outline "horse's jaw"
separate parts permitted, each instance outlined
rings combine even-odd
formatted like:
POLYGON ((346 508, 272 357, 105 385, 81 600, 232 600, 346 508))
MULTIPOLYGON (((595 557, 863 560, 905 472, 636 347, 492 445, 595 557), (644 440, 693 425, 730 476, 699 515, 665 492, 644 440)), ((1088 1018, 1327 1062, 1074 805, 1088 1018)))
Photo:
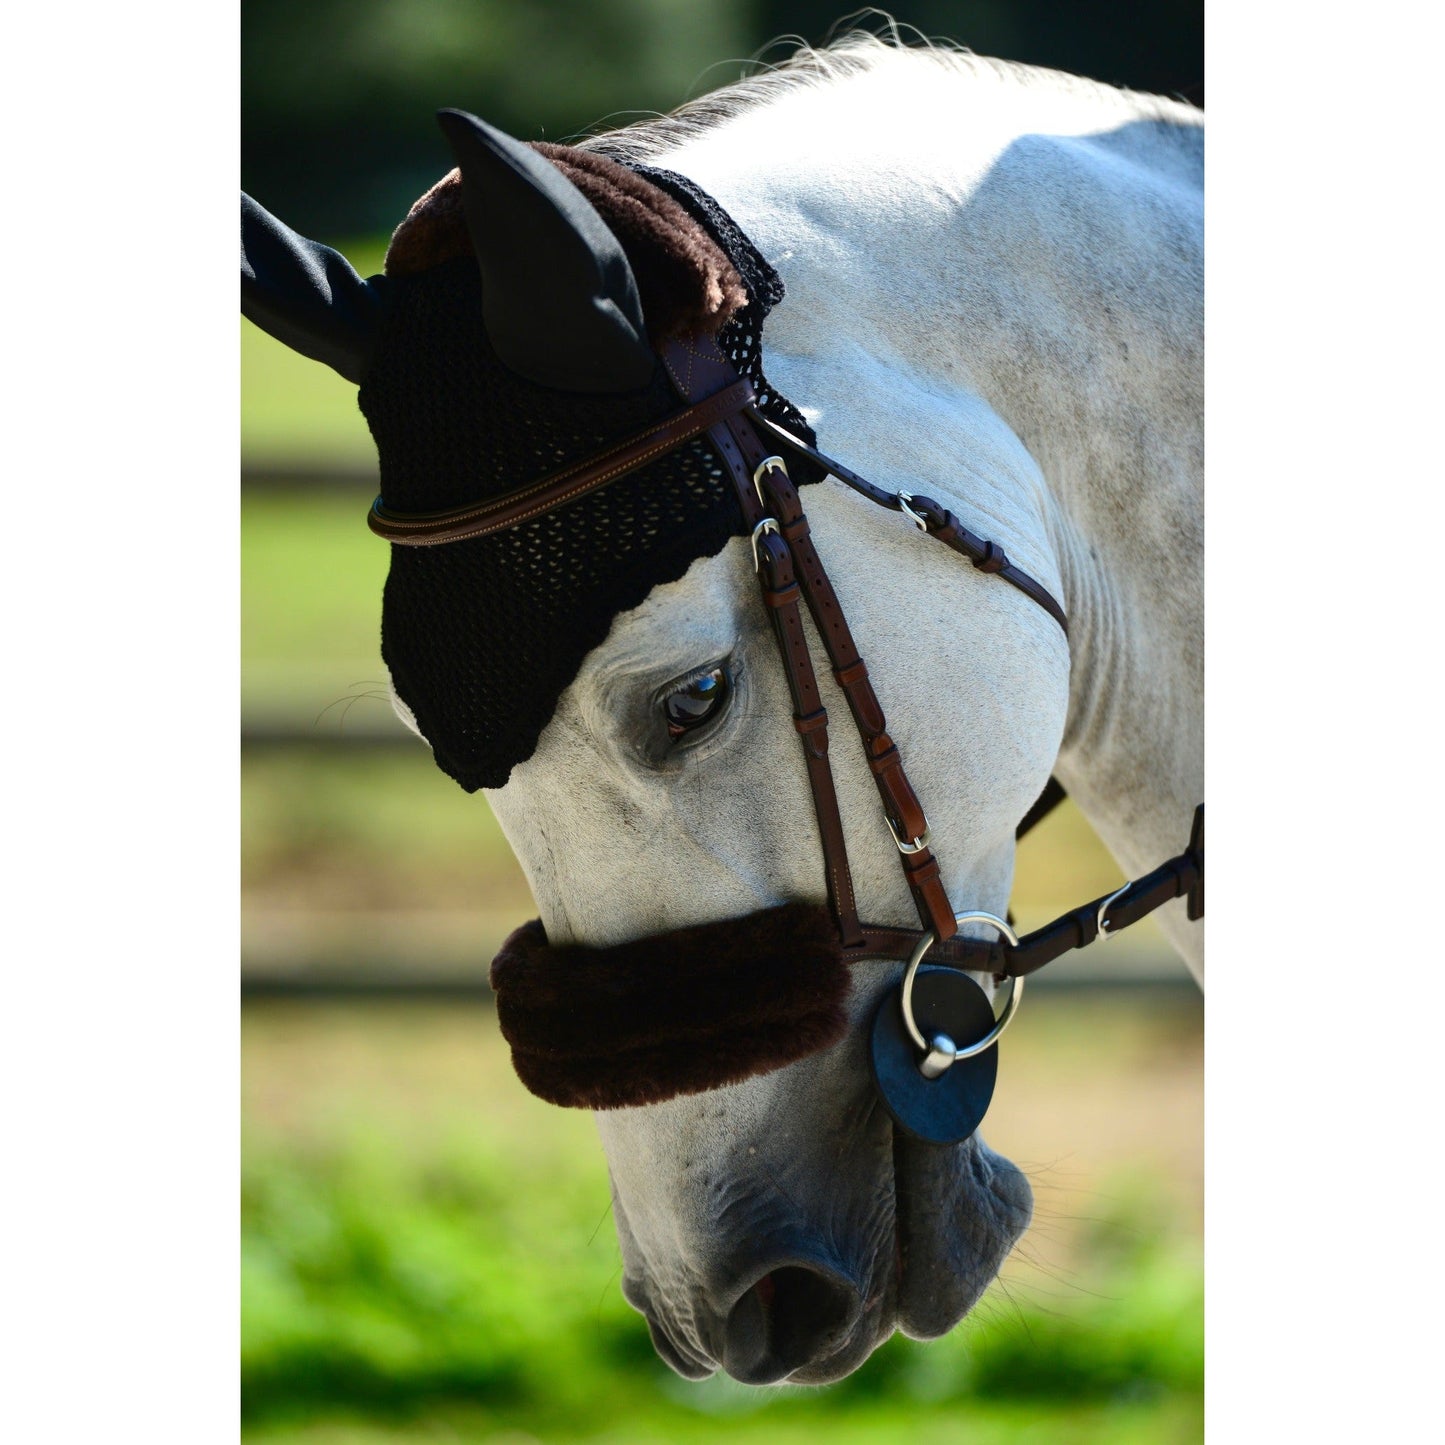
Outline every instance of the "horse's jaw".
POLYGON ((934 1339, 952 1330, 980 1298, 1032 1217, 1032 1191, 1024 1174, 1012 1162, 990 1149, 978 1135, 952 1148, 941 1148, 911 1139, 899 1131, 895 1133, 895 1206, 900 1254, 896 1327, 912 1339, 934 1339))
POLYGON ((609 1163, 626 1299, 646 1317, 659 1357, 684 1378, 701 1379, 720 1369, 744 1383, 830 1384, 855 1370, 897 1330, 922 1340, 950 1331, 979 1300, 1031 1218, 1032 1195, 1024 1175, 976 1137, 945 1149, 917 1142, 897 1132, 875 1093, 866 1060, 867 1023, 886 979, 880 967, 873 987, 856 989, 850 1035, 834 1049, 743 1084, 642 1109, 610 1111, 596 1116, 609 1163))

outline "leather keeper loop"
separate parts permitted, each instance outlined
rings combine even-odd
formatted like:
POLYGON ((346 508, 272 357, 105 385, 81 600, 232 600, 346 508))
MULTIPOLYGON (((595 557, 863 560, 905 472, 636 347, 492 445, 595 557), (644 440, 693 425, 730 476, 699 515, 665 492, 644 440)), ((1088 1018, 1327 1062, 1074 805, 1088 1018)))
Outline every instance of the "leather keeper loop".
POLYGON ((786 472, 773 465, 760 473, 760 489, 768 499, 785 534, 789 534, 789 540, 797 540, 788 530, 802 525, 801 535, 807 535, 808 527, 798 494, 786 472))
POLYGON ((910 503, 912 510, 922 516, 931 533, 945 526, 950 518, 950 514, 938 503, 930 497, 914 494, 910 503))
POLYGON ((974 560, 973 565, 983 573, 997 573, 1003 571, 1008 565, 1008 559, 1002 547, 998 544, 990 540, 983 543, 984 555, 974 560))
POLYGON ((903 769, 896 748, 891 748, 885 758, 890 761, 886 770, 875 769, 878 787, 885 811, 900 837, 909 842, 924 836, 928 827, 925 813, 903 769))
POLYGON ((771 531, 767 531, 758 540, 759 567, 767 569, 771 577, 785 577, 791 581, 793 573, 791 552, 783 540, 771 531))
POLYGON ((896 745, 890 745, 886 750, 876 755, 870 753, 867 760, 870 768, 876 777, 880 778, 901 767, 901 758, 896 745))
POLYGON ((789 581, 782 588, 775 590, 768 588, 763 588, 763 597, 768 606, 775 609, 781 609, 791 605, 796 605, 800 599, 800 590, 796 582, 789 581))
POLYGON ((904 860, 907 880, 923 925, 934 932, 937 942, 953 937, 958 930, 952 906, 943 888, 938 861, 927 852, 904 860))
POLYGON ((795 728, 800 734, 807 735, 815 733, 822 729, 824 734, 823 743, 824 751, 827 745, 826 732, 828 717, 826 708, 822 708, 804 716, 795 716, 793 720, 795 728))

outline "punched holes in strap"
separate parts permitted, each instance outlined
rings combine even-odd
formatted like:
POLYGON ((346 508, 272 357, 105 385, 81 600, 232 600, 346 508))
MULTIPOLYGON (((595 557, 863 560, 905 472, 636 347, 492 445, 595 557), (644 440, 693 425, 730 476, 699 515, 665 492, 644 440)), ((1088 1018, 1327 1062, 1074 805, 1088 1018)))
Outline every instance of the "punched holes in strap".
POLYGON ((800 590, 794 578, 792 555, 785 541, 776 532, 763 532, 757 537, 759 578, 763 599, 768 609, 794 706, 794 725, 803 748, 823 855, 829 901, 844 948, 853 946, 862 938, 839 808, 828 758, 827 713, 819 694, 799 610, 800 590))
MULTIPOLYGON (((954 912, 946 894, 938 865, 927 847, 927 821, 904 770, 900 753, 886 731, 886 719, 825 568, 813 545, 810 527, 796 489, 781 459, 769 456, 761 459, 752 474, 758 497, 780 519, 782 535, 792 550, 804 596, 859 731, 866 759, 875 779, 889 829, 898 849, 905 877, 924 925, 946 940, 955 932, 954 912)), ((729 423, 745 452, 762 446, 755 436, 749 436, 748 416, 738 416, 729 423)))

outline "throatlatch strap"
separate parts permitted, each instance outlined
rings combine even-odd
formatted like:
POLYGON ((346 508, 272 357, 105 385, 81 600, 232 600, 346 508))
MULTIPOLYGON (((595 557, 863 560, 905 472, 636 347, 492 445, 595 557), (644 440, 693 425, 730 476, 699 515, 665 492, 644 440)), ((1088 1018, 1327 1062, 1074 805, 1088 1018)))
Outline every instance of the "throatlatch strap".
MULTIPOLYGON (((1067 635, 1068 627, 1066 612, 1050 592, 1027 573, 1010 562, 999 544, 978 537, 967 529, 949 512, 931 499, 919 496, 910 500, 911 509, 925 520, 927 533, 940 539, 982 571, 997 574, 1046 610, 1056 620, 1067 635)), ((745 414, 785 447, 807 457, 877 505, 893 511, 903 510, 899 494, 878 486, 750 407, 745 414)))
POLYGON ((1051 776, 1043 791, 1026 813, 1016 829, 1016 840, 1021 839, 1059 806, 1067 797, 1066 791, 1056 778, 1051 776))

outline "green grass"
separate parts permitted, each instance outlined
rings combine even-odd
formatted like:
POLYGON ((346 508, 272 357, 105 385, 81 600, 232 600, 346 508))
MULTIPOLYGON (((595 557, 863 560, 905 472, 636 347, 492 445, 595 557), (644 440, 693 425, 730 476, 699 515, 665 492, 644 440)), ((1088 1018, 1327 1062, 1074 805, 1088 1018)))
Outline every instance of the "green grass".
MULTIPOLYGON (((677 1380, 655 1359, 642 1322, 621 1300, 604 1160, 587 1115, 546 1107, 519 1089, 487 1009, 248 1008, 244 1046, 247 1123, 243 1186, 243 1385, 248 1438, 305 1445, 391 1441, 520 1439, 547 1441, 895 1440, 916 1429, 927 1439, 1171 1445, 1200 1439, 1202 1410, 1202 1277, 1193 1184, 1173 1176, 1151 1120, 1134 1135, 1117 1118, 1154 1059, 1171 1058, 1170 1077, 1188 1077, 1194 1066, 1181 1042, 1198 1038, 1198 1012, 1060 1007, 1037 1007, 1034 1032, 1013 1055, 1016 1088, 1003 1080, 993 1143, 1026 1142, 1028 1129, 1064 1129, 1087 1158, 1033 1169, 1041 1185, 1037 1239, 1006 1270, 1005 1283, 952 1335, 925 1345, 895 1337, 850 1379, 825 1389, 751 1390, 724 1379, 696 1385, 677 1380), (1111 1087, 1110 1133, 1090 1133, 1068 1117, 1041 1127, 1037 1099, 1057 1096, 1046 1062, 1057 1040, 1083 1027, 1098 1045, 1084 1065, 1069 1061, 1080 1089, 1111 1087)), ((1189 1107, 1175 1125, 1188 1135, 1189 1107)))
POLYGON ((449 910, 501 904, 515 909, 517 924, 532 912, 528 890, 508 844, 483 797, 466 794, 437 769, 420 741, 412 748, 387 753, 334 757, 308 750, 283 750, 246 758, 242 783, 242 864, 244 897, 251 902, 273 901, 291 908, 449 910))
POLYGON ((252 492, 242 501, 243 591, 245 603, 242 664, 348 656, 378 676, 381 594, 389 562, 389 548, 366 529, 365 517, 371 498, 297 489, 295 494, 252 492))

